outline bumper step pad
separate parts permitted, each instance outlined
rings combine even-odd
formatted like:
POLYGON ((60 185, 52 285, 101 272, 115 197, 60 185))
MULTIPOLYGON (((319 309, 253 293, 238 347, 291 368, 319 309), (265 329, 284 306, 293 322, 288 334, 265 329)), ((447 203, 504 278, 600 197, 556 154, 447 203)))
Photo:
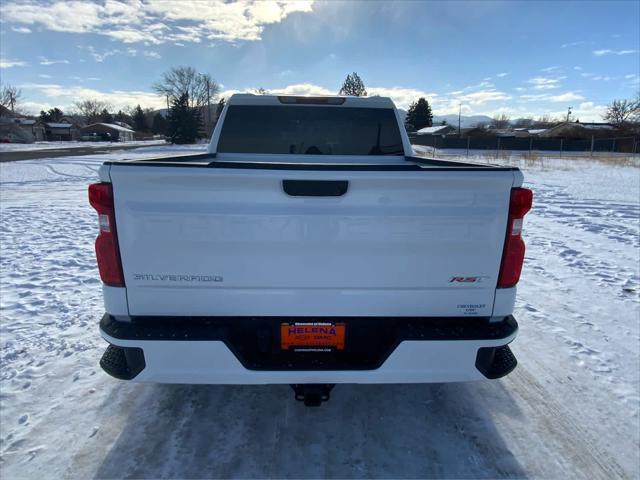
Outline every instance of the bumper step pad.
POLYGON ((118 379, 125 380, 130 380, 136 377, 145 367, 144 355, 142 348, 121 347, 109 345, 105 351, 100 361, 100 365, 103 370, 110 375, 118 379))
POLYGON ((508 345, 498 347, 484 347, 479 349, 476 360, 476 368, 486 377, 490 379, 497 379, 505 376, 514 370, 517 365, 517 360, 515 356, 508 345))

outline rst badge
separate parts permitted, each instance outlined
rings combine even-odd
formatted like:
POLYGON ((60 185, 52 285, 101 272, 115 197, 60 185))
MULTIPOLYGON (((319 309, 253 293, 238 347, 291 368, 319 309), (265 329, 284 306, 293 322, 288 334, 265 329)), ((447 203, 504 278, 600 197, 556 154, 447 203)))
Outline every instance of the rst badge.
POLYGON ((455 276, 450 278, 449 283, 462 283, 466 284, 473 283, 480 283, 489 278, 490 277, 484 276, 455 276))

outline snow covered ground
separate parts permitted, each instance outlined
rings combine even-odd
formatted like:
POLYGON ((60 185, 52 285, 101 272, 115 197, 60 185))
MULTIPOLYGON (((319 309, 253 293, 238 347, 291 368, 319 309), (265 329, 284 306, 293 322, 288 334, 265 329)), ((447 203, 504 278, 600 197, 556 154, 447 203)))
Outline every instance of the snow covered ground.
POLYGON ((528 184, 535 190, 534 208, 525 221, 527 257, 515 313, 522 331, 512 347, 520 362, 515 372, 500 381, 459 384, 372 386, 337 386, 329 403, 312 410, 295 401, 289 387, 143 385, 117 381, 103 373, 97 364, 105 346, 96 328, 103 309, 93 250, 97 219, 87 203, 86 188, 103 160, 202 149, 164 146, 110 154, 14 162, 0 165, 0 474, 3 478, 120 477, 450 477, 637 478, 639 474, 640 334, 640 161, 626 164, 576 160, 502 160, 522 167, 528 184))

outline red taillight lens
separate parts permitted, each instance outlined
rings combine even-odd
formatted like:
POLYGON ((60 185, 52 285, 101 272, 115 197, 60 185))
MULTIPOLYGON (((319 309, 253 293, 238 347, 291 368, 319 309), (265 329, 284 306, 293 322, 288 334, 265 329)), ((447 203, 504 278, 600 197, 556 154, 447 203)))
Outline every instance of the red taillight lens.
POLYGON ((112 184, 108 183, 97 183, 89 186, 89 201, 92 207, 97 211, 98 215, 100 231, 95 244, 97 261, 101 278, 104 283, 111 286, 124 287, 124 279, 118 246, 115 220, 113 194, 112 184))
POLYGON ((523 218, 532 207, 533 191, 523 188, 513 188, 511 192, 508 223, 503 255, 498 282, 498 288, 509 288, 515 286, 519 280, 523 264, 525 252, 525 245, 521 235, 523 222, 523 218))

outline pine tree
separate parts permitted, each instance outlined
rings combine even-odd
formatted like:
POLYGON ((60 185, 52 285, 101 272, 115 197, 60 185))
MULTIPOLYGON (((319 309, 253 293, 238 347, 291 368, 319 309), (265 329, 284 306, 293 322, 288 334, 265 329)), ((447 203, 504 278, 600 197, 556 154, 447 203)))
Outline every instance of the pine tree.
POLYGON ((133 113, 134 130, 138 131, 147 130, 146 120, 146 116, 140 105, 137 105, 133 113))
POLYGON ((120 110, 115 114, 114 119, 115 121, 123 123, 130 125, 132 123, 132 119, 131 116, 125 113, 121 110, 120 110))
POLYGON ((219 118, 223 110, 226 103, 226 101, 224 97, 220 99, 217 105, 215 115, 216 123, 219 118))
POLYGON ((62 111, 56 107, 45 111, 41 111, 39 117, 40 120, 44 122, 57 122, 61 120, 64 115, 62 111))
POLYGON ((339 95, 352 96, 367 96, 367 94, 364 83, 357 73, 353 72, 352 74, 348 74, 339 92, 339 95))
POLYGON ((189 107, 189 101, 188 94, 183 94, 178 98, 173 100, 168 115, 168 134, 172 143, 181 144, 194 143, 200 136, 202 123, 200 113, 198 109, 189 107))
POLYGON ((166 118, 160 113, 156 113, 153 118, 152 125, 152 133, 158 135, 166 135, 168 123, 166 118))
POLYGON ((105 123, 113 123, 114 120, 112 115, 110 114, 106 108, 105 107, 100 114, 100 122, 105 123))
POLYGON ((419 130, 422 128, 432 126, 433 118, 431 108, 428 102, 425 98, 421 97, 418 101, 411 104, 407 112, 405 123, 407 130, 419 130))

